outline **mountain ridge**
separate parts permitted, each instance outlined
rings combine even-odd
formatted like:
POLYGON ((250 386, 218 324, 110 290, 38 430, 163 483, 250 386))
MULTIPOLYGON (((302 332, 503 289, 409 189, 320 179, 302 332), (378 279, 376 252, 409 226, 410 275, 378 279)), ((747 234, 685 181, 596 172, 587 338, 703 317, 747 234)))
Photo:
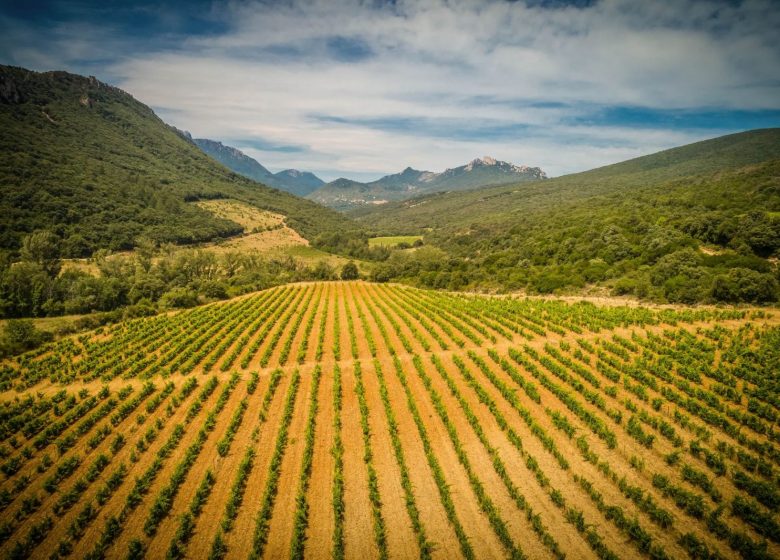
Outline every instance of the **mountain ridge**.
POLYGON ((417 170, 409 166, 401 172, 384 176, 374 181, 363 183, 343 178, 329 182, 306 197, 319 203, 341 210, 353 209, 357 207, 375 205, 406 199, 433 192, 466 190, 485 187, 491 185, 536 181, 547 179, 546 173, 538 167, 520 166, 497 160, 489 156, 483 156, 461 166, 447 169, 439 173, 417 170))
MULTIPOLYGON (((613 187, 615 182, 624 183, 627 178, 636 180, 637 184, 645 185, 680 179, 687 176, 697 176, 709 172, 715 173, 726 170, 732 170, 780 158, 780 128, 766 128, 726 135, 677 147, 584 171, 569 174, 549 179, 546 183, 543 191, 538 190, 538 185, 534 185, 535 191, 529 187, 522 191, 516 191, 512 183, 491 187, 472 193, 437 193, 416 197, 410 201, 398 201, 379 208, 353 211, 354 215, 367 219, 375 217, 379 219, 394 213, 407 211, 411 208, 431 207, 431 201, 454 202, 461 198, 488 201, 513 195, 530 194, 545 194, 556 197, 556 187, 562 185, 580 190, 582 186, 594 189, 593 194, 599 194, 613 187)), ((495 209, 503 210, 506 204, 503 200, 495 209)), ((379 228, 387 226, 380 222, 379 228)), ((405 219, 413 217, 407 213, 405 219)))
POLYGON ((258 182, 303 197, 325 183, 324 181, 312 173, 300 171, 295 169, 287 169, 274 174, 256 160, 237 148, 225 144, 220 141, 202 138, 192 139, 191 135, 185 132, 200 149, 213 158, 233 171, 258 182))

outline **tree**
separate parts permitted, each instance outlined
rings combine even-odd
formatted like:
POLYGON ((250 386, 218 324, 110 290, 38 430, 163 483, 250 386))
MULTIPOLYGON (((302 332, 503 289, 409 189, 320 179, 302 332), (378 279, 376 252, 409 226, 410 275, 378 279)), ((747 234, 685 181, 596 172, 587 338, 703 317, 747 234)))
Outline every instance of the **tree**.
POLYGON ((317 280, 329 280, 335 278, 335 272, 329 264, 323 260, 319 260, 311 273, 313 278, 317 280))
POLYGON ((3 330, 3 337, 1 345, 5 353, 12 354, 20 353, 33 348, 45 341, 51 338, 50 334, 38 330, 31 319, 11 319, 6 324, 3 330))
POLYGON ((718 301, 731 302, 738 302, 743 301, 756 303, 777 301, 778 295, 778 286, 776 280, 770 275, 743 268, 733 268, 726 274, 717 276, 713 282, 711 293, 713 298, 718 301))
POLYGON ((5 317, 39 316, 44 313, 44 305, 50 296, 52 281, 41 265, 33 262, 19 262, 8 268, 3 276, 0 286, 0 301, 3 307, 2 312, 5 317))
POLYGON ((176 287, 163 294, 160 300, 160 306, 164 308, 183 308, 192 307, 198 304, 197 294, 191 289, 183 287, 176 287))
POLYGON ((226 299, 229 297, 225 286, 222 282, 215 280, 201 283, 200 292, 208 298, 213 299, 226 299))
POLYGON ((61 239, 49 231, 41 230, 33 233, 25 237, 22 242, 21 254, 22 260, 39 264, 46 272, 52 278, 58 274, 61 268, 59 244, 61 239))
POLYGON ((776 223, 773 224, 765 213, 761 211, 753 211, 748 214, 748 216, 742 219, 740 235, 755 254, 765 257, 772 255, 780 246, 780 226, 776 223))
POLYGON ((690 248, 686 248, 675 252, 667 254, 660 258, 654 266, 651 272, 651 279, 654 285, 662 285, 668 280, 677 276, 681 276, 691 278, 696 278, 700 277, 702 272, 700 269, 701 261, 701 257, 697 252, 690 248))
POLYGON ((63 242, 61 254, 65 257, 70 258, 88 258, 92 251, 92 248, 89 242, 85 239, 83 235, 77 233, 70 236, 63 242))
POLYGON ((341 280, 354 280, 359 278, 359 272, 357 267, 354 261, 348 261, 343 267, 341 273, 341 280))

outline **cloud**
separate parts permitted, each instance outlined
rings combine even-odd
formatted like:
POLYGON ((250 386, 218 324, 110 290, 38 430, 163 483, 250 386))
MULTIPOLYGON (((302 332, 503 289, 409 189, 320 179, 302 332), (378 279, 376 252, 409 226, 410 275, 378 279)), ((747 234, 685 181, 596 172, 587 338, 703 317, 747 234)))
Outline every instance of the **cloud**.
POLYGON ((259 138, 258 137, 245 139, 246 138, 226 139, 226 142, 230 145, 240 145, 245 148, 250 148, 259 152, 276 152, 288 154, 291 153, 300 153, 307 152, 307 148, 305 146, 293 145, 281 145, 259 138))
MULTIPOLYGON (((410 166, 437 171, 486 154, 518 163, 539 165, 554 175, 585 169, 734 130, 780 124, 780 47, 774 35, 780 26, 780 13, 771 0, 747 0, 741 3, 689 0, 570 2, 557 1, 519 2, 464 0, 429 0, 382 2, 351 0, 292 0, 279 2, 225 1, 204 6, 201 28, 173 10, 161 8, 147 38, 115 21, 97 32, 115 58, 97 75, 108 78, 157 110, 165 119, 202 137, 231 140, 271 169, 294 167, 313 170, 325 176, 375 177, 410 166)), ((0 53, 37 66, 59 60, 52 43, 17 40, 13 46, 0 39, 0 53)), ((78 48, 59 56, 63 65, 77 70, 91 41, 73 33, 78 48)), ((60 23, 55 46, 67 44, 68 34, 60 23)))

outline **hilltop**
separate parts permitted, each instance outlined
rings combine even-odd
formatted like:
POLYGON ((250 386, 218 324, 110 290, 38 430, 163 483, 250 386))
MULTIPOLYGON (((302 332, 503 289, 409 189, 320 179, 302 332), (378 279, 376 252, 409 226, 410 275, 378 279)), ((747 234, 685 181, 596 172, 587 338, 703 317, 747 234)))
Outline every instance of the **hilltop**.
POLYGON ((327 183, 308 195, 307 198, 339 210, 346 210, 403 200, 429 193, 467 190, 493 185, 535 181, 548 178, 546 173, 537 167, 520 166, 497 160, 489 156, 473 159, 467 164, 438 173, 416 170, 409 167, 399 173, 385 176, 373 182, 363 183, 343 178, 327 183))

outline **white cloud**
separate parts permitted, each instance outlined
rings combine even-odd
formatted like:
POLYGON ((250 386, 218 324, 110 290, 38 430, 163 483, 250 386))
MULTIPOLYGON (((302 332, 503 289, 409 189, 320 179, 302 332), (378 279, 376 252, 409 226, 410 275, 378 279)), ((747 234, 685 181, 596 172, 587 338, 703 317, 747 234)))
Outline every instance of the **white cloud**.
POLYGON ((634 129, 616 122, 574 125, 575 120, 599 107, 630 106, 652 109, 780 109, 780 48, 776 39, 780 13, 771 0, 750 0, 737 4, 688 0, 649 1, 603 0, 589 9, 548 9, 527 7, 521 2, 462 0, 400 0, 393 5, 375 7, 356 0, 295 0, 287 2, 229 2, 211 9, 230 25, 227 34, 187 38, 179 47, 125 54, 108 71, 123 88, 160 111, 166 120, 199 136, 233 141, 271 169, 294 167, 318 171, 327 177, 393 173, 408 165, 437 171, 485 154, 519 163, 538 165, 555 175, 593 167, 725 132, 715 126, 704 130, 678 128, 634 129), (421 120, 452 128, 452 134, 428 134, 418 127, 392 127, 393 119, 421 120), (251 149, 252 138, 277 146, 303 146, 302 152, 251 149), (516 126, 516 133, 480 134, 482 128, 516 126), (337 117, 340 121, 324 120, 316 116, 337 117))

